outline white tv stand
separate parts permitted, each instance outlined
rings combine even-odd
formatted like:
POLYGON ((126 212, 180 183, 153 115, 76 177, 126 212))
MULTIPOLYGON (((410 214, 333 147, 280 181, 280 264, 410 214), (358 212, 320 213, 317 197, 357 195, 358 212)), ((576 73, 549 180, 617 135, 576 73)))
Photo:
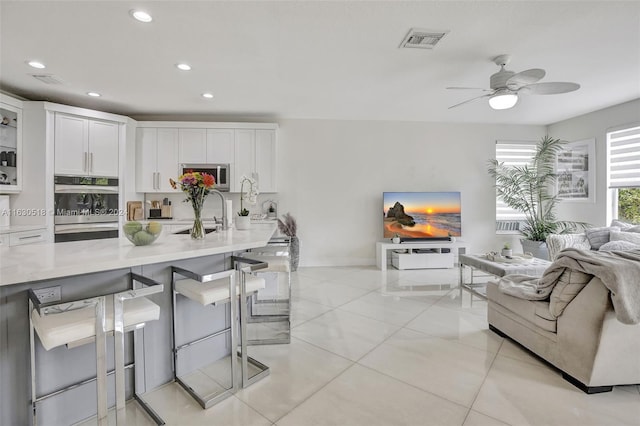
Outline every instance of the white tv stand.
POLYGON ((394 262, 400 266, 399 269, 453 268, 458 262, 458 254, 466 254, 467 244, 463 241, 458 240, 454 241, 441 240, 443 241, 427 241, 395 243, 384 241, 376 243, 376 263, 378 268, 383 271, 387 270, 388 260, 387 254, 389 250, 407 250, 407 253, 401 253, 394 262), (422 253, 415 253, 419 249, 431 249, 430 252, 422 253), (449 253, 442 249, 449 249, 449 253))

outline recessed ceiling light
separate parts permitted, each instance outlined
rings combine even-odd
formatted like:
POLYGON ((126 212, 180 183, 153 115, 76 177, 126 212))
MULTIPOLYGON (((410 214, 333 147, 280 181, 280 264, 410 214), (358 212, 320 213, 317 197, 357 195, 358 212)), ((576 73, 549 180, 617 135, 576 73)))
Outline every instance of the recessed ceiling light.
POLYGON ((152 21, 153 19, 147 12, 140 10, 131 10, 130 13, 133 18, 139 21, 144 23, 148 23, 152 21))
POLYGON ((192 69, 191 66, 185 63, 179 63, 175 65, 177 68, 184 71, 188 71, 192 69))
POLYGON ((214 97, 212 93, 210 93, 206 92, 208 93, 204 93, 203 92, 202 97, 209 99, 212 99, 214 97))
POLYGON ((44 64, 38 61, 32 60, 33 61, 28 61, 27 64, 33 68, 42 69, 46 68, 44 64))
POLYGON ((87 95, 93 97, 98 97, 103 96, 99 93, 95 92, 87 92, 87 95))

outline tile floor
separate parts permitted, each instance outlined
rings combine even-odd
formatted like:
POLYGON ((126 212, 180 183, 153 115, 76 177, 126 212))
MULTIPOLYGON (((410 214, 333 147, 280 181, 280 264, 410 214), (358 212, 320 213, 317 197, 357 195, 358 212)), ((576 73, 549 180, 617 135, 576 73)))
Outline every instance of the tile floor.
MULTIPOLYGON (((486 303, 476 300, 471 308, 466 292, 461 305, 457 283, 457 270, 405 271, 392 270, 381 272, 372 267, 344 267, 340 268, 301 268, 293 277, 292 341, 290 345, 259 346, 250 348, 250 354, 271 367, 271 376, 204 411, 176 384, 168 384, 147 394, 145 398, 170 425, 276 425, 281 426, 350 425, 556 425, 560 426, 609 425, 640 425, 640 386, 615 387, 613 392, 588 396, 563 380, 560 374, 513 343, 490 332, 486 320, 486 303)), ((131 414, 128 424, 146 424, 144 416, 131 414)))

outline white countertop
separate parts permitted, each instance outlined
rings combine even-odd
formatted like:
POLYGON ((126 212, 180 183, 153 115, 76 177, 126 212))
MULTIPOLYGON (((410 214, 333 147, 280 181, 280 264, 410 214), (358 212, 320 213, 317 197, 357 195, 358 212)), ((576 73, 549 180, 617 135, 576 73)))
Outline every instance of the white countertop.
POLYGON ((36 281, 157 263, 231 252, 265 246, 273 235, 276 229, 275 224, 252 224, 251 230, 235 230, 221 231, 208 234, 204 240, 194 241, 187 235, 178 235, 163 233, 153 244, 146 246, 135 246, 125 238, 93 240, 59 243, 50 243, 34 244, 10 247, 0 247, 0 286, 36 281))
POLYGON ((46 229, 46 225, 12 225, 8 226, 0 226, 0 234, 6 234, 19 232, 37 230, 46 229))

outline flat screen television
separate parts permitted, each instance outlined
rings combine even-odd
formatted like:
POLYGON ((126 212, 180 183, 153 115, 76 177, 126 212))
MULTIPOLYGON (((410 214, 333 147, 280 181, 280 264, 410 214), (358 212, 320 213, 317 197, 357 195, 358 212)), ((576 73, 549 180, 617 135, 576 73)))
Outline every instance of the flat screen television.
POLYGON ((444 240, 452 236, 457 237, 461 236, 461 192, 383 192, 383 237, 391 238, 398 234, 402 241, 439 239, 444 240))

